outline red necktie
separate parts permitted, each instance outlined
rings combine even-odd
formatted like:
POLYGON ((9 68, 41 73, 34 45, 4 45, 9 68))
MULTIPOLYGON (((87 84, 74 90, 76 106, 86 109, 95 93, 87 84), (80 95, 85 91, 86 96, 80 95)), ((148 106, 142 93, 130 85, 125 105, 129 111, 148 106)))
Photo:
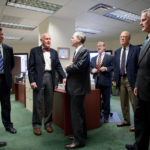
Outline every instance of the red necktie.
POLYGON ((43 52, 50 51, 50 48, 43 48, 43 50, 42 48, 43 52))

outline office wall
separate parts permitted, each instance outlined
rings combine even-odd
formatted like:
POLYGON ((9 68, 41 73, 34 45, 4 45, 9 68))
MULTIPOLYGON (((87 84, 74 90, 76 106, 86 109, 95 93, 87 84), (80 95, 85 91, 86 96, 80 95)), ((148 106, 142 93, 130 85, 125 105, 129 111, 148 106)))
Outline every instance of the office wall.
MULTIPOLYGON (((115 38, 112 40, 113 39, 105 40, 104 41, 108 50, 112 50, 114 51, 122 45, 120 45, 119 36, 117 40, 117 38, 115 38)), ((137 45, 142 44, 142 43, 144 39, 146 34, 142 32, 138 33, 136 33, 131 35, 131 39, 130 43, 134 45, 137 45)), ((85 46, 90 50, 96 50, 97 48, 96 46, 98 41, 91 42, 87 41, 89 42, 86 42, 85 46)), ((103 42, 103 39, 99 39, 102 40, 103 42)))

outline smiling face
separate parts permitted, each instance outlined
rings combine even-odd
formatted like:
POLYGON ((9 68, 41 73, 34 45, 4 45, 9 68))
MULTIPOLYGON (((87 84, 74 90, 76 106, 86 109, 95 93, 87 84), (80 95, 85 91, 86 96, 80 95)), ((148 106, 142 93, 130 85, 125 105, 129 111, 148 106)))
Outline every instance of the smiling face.
POLYGON ((147 12, 143 12, 141 15, 141 18, 140 25, 143 32, 145 32, 150 33, 150 16, 148 16, 148 11, 145 11, 147 12))
POLYGON ((51 38, 49 34, 45 33, 46 34, 43 34, 41 39, 40 39, 42 44, 44 48, 50 48, 51 44, 51 38))
POLYGON ((130 42, 130 33, 127 31, 123 31, 120 36, 120 44, 124 47, 128 46, 130 42))
POLYGON ((102 42, 98 42, 97 45, 97 49, 99 54, 102 54, 106 48, 105 44, 102 42))

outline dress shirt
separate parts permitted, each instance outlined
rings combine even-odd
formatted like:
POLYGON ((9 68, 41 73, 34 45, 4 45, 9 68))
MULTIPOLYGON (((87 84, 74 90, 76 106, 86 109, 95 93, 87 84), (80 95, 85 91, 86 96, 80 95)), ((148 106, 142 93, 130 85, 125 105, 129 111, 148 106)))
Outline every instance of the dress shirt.
MULTIPOLYGON (((125 64, 127 63, 128 52, 129 52, 129 46, 127 46, 125 49, 126 49, 125 52, 126 52, 125 64)), ((124 50, 124 47, 122 47, 122 49, 121 49, 121 53, 120 53, 120 69, 121 69, 122 55, 124 50)), ((126 71, 126 67, 125 67, 125 75, 128 72, 126 71)), ((126 66, 126 65, 125 65, 126 66)))
POLYGON ((0 45, 0 51, 3 58, 3 48, 1 43, 0 45))
POLYGON ((81 45, 75 50, 75 53, 74 58, 79 50, 83 45, 81 45))
MULTIPOLYGON (((105 54, 105 53, 104 51, 101 55, 101 64, 102 64, 105 54)), ((99 55, 98 54, 97 61, 97 65, 98 63, 98 59, 99 55)))
POLYGON ((51 58, 50 51, 47 51, 43 52, 43 54, 45 62, 45 71, 51 71, 51 58))

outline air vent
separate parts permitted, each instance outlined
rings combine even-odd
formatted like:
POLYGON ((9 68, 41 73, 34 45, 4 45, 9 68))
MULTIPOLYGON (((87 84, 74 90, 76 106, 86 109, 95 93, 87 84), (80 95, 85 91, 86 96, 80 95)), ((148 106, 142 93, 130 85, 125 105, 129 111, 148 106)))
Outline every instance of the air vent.
POLYGON ((116 8, 114 7, 106 4, 100 3, 96 5, 89 9, 89 11, 94 12, 101 10, 105 11, 108 10, 116 8))

